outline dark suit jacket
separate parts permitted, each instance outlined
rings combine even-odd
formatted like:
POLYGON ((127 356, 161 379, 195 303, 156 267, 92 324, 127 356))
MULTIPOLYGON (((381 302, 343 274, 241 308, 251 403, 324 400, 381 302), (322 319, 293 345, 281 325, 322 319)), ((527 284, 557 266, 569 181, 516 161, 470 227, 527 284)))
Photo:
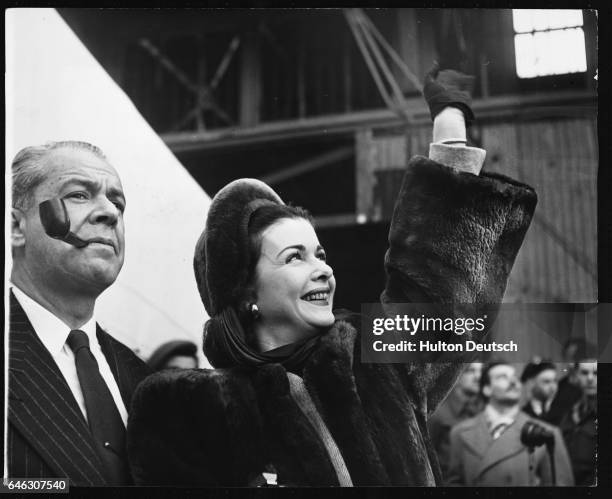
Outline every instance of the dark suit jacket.
MULTIPOLYGON (((101 472, 102 465, 86 421, 68 385, 51 355, 36 334, 22 307, 11 292, 10 299, 9 367, 8 438, 6 451, 9 477, 22 478, 68 478, 72 486, 105 486, 106 481, 101 472)), ((125 406, 129 408, 132 394, 138 384, 149 372, 148 367, 129 349, 106 333, 98 325, 97 338, 118 385, 125 406)))
MULTIPOLYGON (((451 452, 448 485, 487 486, 530 486, 529 457, 527 449, 520 441, 520 435, 523 425, 532 418, 520 411, 515 421, 494 441, 489 431, 484 412, 460 423, 451 430, 450 439, 451 452)), ((553 432, 555 437, 555 449, 556 485, 574 485, 574 480, 568 454, 559 429, 538 420, 538 423, 553 432)), ((537 447, 534 453, 534 465, 535 485, 552 485, 551 472, 548 455, 544 447, 537 447)))
POLYGON ((548 422, 555 425, 560 425, 566 414, 570 412, 574 404, 579 401, 582 395, 581 389, 570 382, 569 376, 566 376, 559 381, 558 389, 549 409, 547 419, 548 422))
POLYGON ((577 486, 592 486, 597 484, 597 415, 595 411, 590 411, 586 414, 580 415, 571 410, 565 416, 561 423, 560 427, 569 453, 577 486))

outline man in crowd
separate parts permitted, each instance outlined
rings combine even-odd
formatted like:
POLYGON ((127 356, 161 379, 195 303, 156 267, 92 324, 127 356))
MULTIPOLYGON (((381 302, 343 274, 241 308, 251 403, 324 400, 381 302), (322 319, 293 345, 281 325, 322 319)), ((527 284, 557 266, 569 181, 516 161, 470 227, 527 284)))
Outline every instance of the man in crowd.
POLYGON ((12 165, 12 205, 11 238, 13 263, 11 277, 10 310, 8 427, 5 445, 9 478, 68 478, 72 486, 125 485, 131 483, 126 459, 125 430, 131 395, 136 386, 149 372, 147 366, 125 346, 103 331, 95 321, 95 302, 99 295, 115 281, 124 261, 124 221, 125 198, 118 174, 97 147, 87 143, 69 141, 24 148, 16 156, 12 165))
POLYGON ((479 415, 461 422, 452 429, 450 435, 450 455, 448 477, 448 485, 489 486, 573 485, 573 476, 568 456, 559 429, 542 422, 537 423, 542 431, 554 440, 554 456, 556 471, 556 482, 553 481, 549 459, 543 446, 528 447, 521 442, 521 435, 526 423, 535 421, 520 410, 521 384, 516 374, 515 366, 505 363, 491 363, 483 370, 481 381, 481 393, 487 401, 485 408, 479 415))
POLYGON ((431 439, 437 454, 443 477, 445 479, 448 471, 449 450, 449 436, 451 428, 460 422, 477 414, 483 408, 479 394, 479 386, 482 369, 482 363, 473 361, 463 372, 452 391, 427 422, 431 439))
POLYGON ((588 347, 584 339, 575 337, 567 340, 563 346, 562 355, 563 361, 561 370, 565 375, 559 380, 557 392, 551 403, 547 416, 547 421, 558 426, 564 417, 581 397, 582 393, 577 380, 575 369, 576 362, 580 359, 586 358, 586 354, 588 347))
POLYGON ((530 416, 544 421, 548 421, 550 406, 557 391, 557 369, 554 363, 544 361, 528 363, 521 376, 521 381, 523 384, 527 398, 527 402, 523 407, 523 411, 530 416))
POLYGON ((597 362, 592 360, 577 363, 575 367, 576 376, 581 392, 581 397, 573 406, 563 419, 560 426, 568 449, 577 486, 587 486, 596 485, 597 422, 597 362))
POLYGON ((154 371, 176 368, 181 369, 193 369, 198 368, 197 347, 193 342, 184 340, 172 340, 161 345, 152 353, 147 362, 150 368, 154 371))

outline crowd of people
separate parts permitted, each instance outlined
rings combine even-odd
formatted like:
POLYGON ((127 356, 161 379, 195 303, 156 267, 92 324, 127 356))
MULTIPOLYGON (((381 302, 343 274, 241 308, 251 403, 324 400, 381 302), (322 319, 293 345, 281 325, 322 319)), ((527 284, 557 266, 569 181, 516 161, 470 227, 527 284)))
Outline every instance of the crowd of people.
POLYGON ((486 364, 474 362, 467 366, 454 388, 428 421, 429 432, 437 454, 445 485, 465 486, 568 486, 596 486, 597 426, 597 361, 580 354, 582 340, 570 339, 564 347, 565 362, 551 362, 537 358, 525 365, 513 364, 497 361, 486 364))

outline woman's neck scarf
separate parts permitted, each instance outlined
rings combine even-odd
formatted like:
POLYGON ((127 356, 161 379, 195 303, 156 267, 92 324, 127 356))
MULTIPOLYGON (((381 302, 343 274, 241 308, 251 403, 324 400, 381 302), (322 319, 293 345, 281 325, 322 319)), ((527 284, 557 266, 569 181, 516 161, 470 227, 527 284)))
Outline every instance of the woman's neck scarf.
POLYGON ((256 368, 266 364, 279 363, 289 371, 296 373, 300 373, 310 355, 320 340, 320 335, 276 348, 266 352, 258 352, 247 343, 244 329, 234 309, 230 307, 225 309, 219 314, 208 321, 205 327, 205 335, 203 347, 204 353, 209 361, 215 368, 242 367, 256 368))

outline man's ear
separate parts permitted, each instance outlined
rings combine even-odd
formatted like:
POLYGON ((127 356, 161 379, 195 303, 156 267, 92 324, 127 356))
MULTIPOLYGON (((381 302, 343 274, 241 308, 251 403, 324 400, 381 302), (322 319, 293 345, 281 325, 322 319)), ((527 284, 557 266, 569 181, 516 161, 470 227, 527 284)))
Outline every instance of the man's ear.
POLYGON ((11 243, 13 248, 23 247, 25 244, 25 229, 26 219, 24 212, 16 208, 12 208, 11 213, 11 243))

